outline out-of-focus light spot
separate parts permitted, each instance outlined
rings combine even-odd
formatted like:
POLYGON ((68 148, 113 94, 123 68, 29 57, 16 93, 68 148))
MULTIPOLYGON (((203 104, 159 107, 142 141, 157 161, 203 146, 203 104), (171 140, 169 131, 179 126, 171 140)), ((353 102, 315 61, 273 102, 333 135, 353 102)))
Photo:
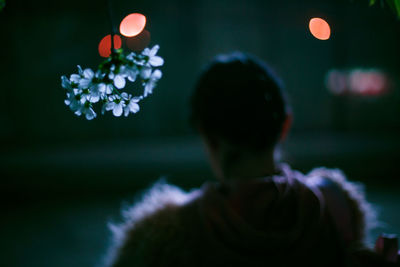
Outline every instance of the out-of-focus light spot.
MULTIPOLYGON (((101 57, 109 57, 111 54, 111 35, 106 35, 100 42, 98 48, 99 53, 101 57)), ((121 48, 122 41, 120 36, 118 35, 114 35, 114 48, 117 49, 121 48)))
POLYGON ((151 37, 150 32, 146 31, 148 30, 143 30, 140 34, 134 37, 132 37, 126 38, 126 46, 131 50, 137 52, 139 52, 143 50, 149 45, 151 37))
POLYGON ((327 74, 326 79, 326 85, 329 90, 334 94, 338 95, 343 94, 346 92, 347 88, 347 75, 344 73, 340 71, 336 70, 332 70, 327 74))
POLYGON ((370 70, 366 71, 360 70, 353 70, 349 75, 349 82, 350 88, 353 93, 363 95, 379 95, 386 91, 387 85, 387 80, 384 74, 379 71, 375 70, 370 70))
POLYGON ((345 71, 333 70, 327 73, 326 82, 327 87, 333 94, 338 95, 344 95, 346 94, 351 95, 374 96, 382 95, 388 92, 390 84, 389 79, 385 73, 379 70, 373 69, 354 69, 349 71, 345 71))
POLYGON ((143 30, 146 24, 146 17, 143 15, 139 13, 132 13, 124 18, 121 22, 120 27, 120 31, 121 35, 128 37, 132 37, 137 35, 141 33, 143 30))
POLYGON ((320 40, 327 40, 329 39, 331 34, 331 30, 329 25, 324 19, 318 18, 312 18, 309 23, 309 28, 312 35, 316 38, 320 40))

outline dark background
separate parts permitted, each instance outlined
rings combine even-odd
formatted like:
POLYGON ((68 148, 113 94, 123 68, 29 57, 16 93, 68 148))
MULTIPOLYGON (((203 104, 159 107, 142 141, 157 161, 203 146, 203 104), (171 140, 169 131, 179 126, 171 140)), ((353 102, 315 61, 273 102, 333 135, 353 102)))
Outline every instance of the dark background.
POLYGON ((137 193, 162 177, 186 189, 201 185, 205 181, 213 178, 199 139, 190 128, 188 122, 189 100, 193 86, 202 66, 216 54, 239 50, 252 53, 267 61, 283 79, 293 108, 294 122, 292 131, 282 148, 282 159, 305 173, 317 166, 340 168, 353 180, 365 183, 369 199, 379 208, 382 223, 373 233, 372 241, 380 231, 400 234, 400 186, 397 167, 400 147, 400 21, 387 9, 378 6, 368 7, 368 1, 333 0, 325 1, 310 0, 306 1, 291 0, 277 1, 254 0, 142 1, 114 0, 112 4, 116 24, 128 13, 139 12, 148 18, 146 29, 151 33, 151 45, 160 44, 159 54, 166 60, 162 70, 164 75, 153 95, 142 102, 140 113, 116 119, 110 114, 88 121, 73 114, 63 102, 65 93, 60 84, 60 76, 77 72, 76 66, 95 68, 102 60, 97 51, 97 44, 110 30, 106 1, 29 1, 7 0, 5 9, 0 13, 0 86, 1 90, 0 105, 0 191, 3 205, 0 223, 0 266, 94 266, 100 263, 108 243, 107 221, 117 219, 122 202, 131 203, 137 193), (386 95, 372 97, 332 95, 324 85, 325 73, 332 69, 379 68, 391 78, 392 88, 386 95), (308 31, 308 22, 313 17, 323 17, 331 24, 332 36, 328 41, 317 40, 308 31))

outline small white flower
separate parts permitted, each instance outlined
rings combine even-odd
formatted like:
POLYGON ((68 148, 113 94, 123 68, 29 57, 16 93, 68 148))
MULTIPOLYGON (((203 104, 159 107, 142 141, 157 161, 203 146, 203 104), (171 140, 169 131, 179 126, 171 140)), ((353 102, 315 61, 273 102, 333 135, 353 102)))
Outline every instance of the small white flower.
POLYGON ((118 117, 122 115, 123 111, 124 106, 125 108, 125 104, 124 102, 119 95, 114 95, 109 97, 109 102, 105 104, 105 109, 108 111, 112 110, 114 116, 118 117))
POLYGON ((136 65, 132 65, 134 66, 122 66, 121 69, 121 74, 125 77, 131 82, 134 82, 136 79, 139 72, 138 67, 137 69, 136 65))
POLYGON ((120 74, 116 75, 115 74, 114 81, 114 86, 119 89, 121 89, 125 87, 126 83, 124 76, 120 74))
POLYGON ((152 71, 151 67, 143 67, 141 71, 140 70, 140 75, 142 78, 142 79, 146 80, 150 78, 151 77, 152 71))
POLYGON ((108 95, 112 93, 113 89, 113 85, 110 83, 102 83, 98 84, 98 90, 102 93, 108 94, 108 95))
POLYGON ((98 92, 94 91, 90 91, 90 93, 88 97, 87 98, 88 101, 92 103, 97 103, 101 98, 101 93, 97 91, 98 92))
POLYGON ((81 107, 81 108, 76 111, 75 112, 76 115, 79 116, 83 114, 84 114, 87 120, 91 120, 95 118, 97 115, 92 108, 91 103, 87 101, 81 107))
POLYGON ((94 78, 94 71, 89 68, 88 68, 83 71, 83 79, 82 77, 79 81, 79 87, 82 89, 89 88, 91 86, 93 78, 94 78))
POLYGON ((132 95, 128 94, 124 92, 124 93, 121 94, 122 98, 125 100, 124 115, 126 118, 129 114, 130 113, 136 113, 140 110, 140 106, 137 103, 142 99, 139 97, 132 97, 132 95))
MULTIPOLYGON (((92 78, 89 89, 90 91, 90 95, 88 99, 90 102, 95 103, 102 99, 106 98, 106 93, 110 90, 106 88, 108 85, 103 82, 102 81, 105 75, 106 74, 101 73, 101 71, 97 71, 92 78)), ((112 92, 112 87, 111 90, 112 92)))
POLYGON ((94 75, 90 89, 91 89, 93 95, 94 94, 98 94, 102 100, 103 98, 104 100, 106 94, 111 94, 113 90, 113 85, 110 83, 108 83, 104 82, 104 78, 106 74, 101 72, 99 69, 94 75))
POLYGON ((87 88, 85 89, 77 89, 76 92, 77 92, 76 95, 80 94, 81 96, 81 101, 83 105, 86 101, 92 102, 91 101, 91 93, 89 89, 87 88))
POLYGON ((83 95, 86 99, 92 103, 96 103, 97 102, 105 97, 105 93, 112 90, 108 89, 106 84, 100 81, 104 80, 103 79, 105 75, 100 72, 102 71, 98 71, 95 73, 89 68, 82 71, 82 78, 80 78, 79 83, 78 89, 81 89, 79 90, 75 93, 79 93, 83 95))
POLYGON ((112 65, 110 69, 111 71, 108 76, 109 79, 113 81, 114 86, 119 89, 121 89, 125 87, 126 83, 124 75, 120 73, 116 74, 114 73, 115 67, 115 65, 112 65))
POLYGON ((135 57, 136 57, 136 53, 132 52, 126 56, 126 59, 130 61, 134 61, 135 57))
POLYGON ((155 70, 151 75, 148 80, 148 81, 144 83, 144 87, 145 85, 143 96, 146 97, 147 97, 148 94, 152 94, 152 92, 154 88, 155 87, 158 80, 161 79, 162 75, 162 72, 159 70, 155 70))
POLYGON ((83 73, 79 76, 79 80, 76 76, 72 77, 72 76, 77 74, 75 74, 71 75, 71 79, 73 78, 76 83, 77 80, 78 86, 79 87, 74 90, 75 95, 79 95, 78 94, 82 95, 81 102, 84 103, 88 100, 93 103, 98 101, 98 97, 96 93, 92 96, 91 90, 89 89, 92 85, 92 81, 94 77, 94 73, 90 68, 86 69, 82 72, 80 68, 79 72, 83 73))
POLYGON ((71 82, 65 75, 61 77, 61 86, 71 92, 73 89, 71 82))
POLYGON ((144 58, 137 55, 133 52, 132 51, 129 55, 128 54, 126 58, 129 62, 130 61, 136 65, 140 66, 144 66, 146 63, 145 59, 144 58))
POLYGON ((79 84, 80 81, 83 76, 83 71, 79 64, 77 67, 78 69, 78 74, 72 74, 70 77, 70 81, 75 84, 79 84))
POLYGON ((162 57, 156 56, 157 53, 160 47, 158 46, 160 45, 155 45, 154 47, 150 49, 149 48, 143 49, 145 50, 141 54, 148 57, 148 63, 152 66, 156 67, 161 66, 164 64, 164 61, 162 57))
POLYGON ((68 106, 69 106, 72 111, 75 112, 78 110, 80 110, 82 106, 81 96, 80 95, 76 95, 72 93, 67 93, 67 99, 63 102, 68 106))
POLYGON ((95 118, 97 115, 91 107, 84 107, 84 109, 83 113, 84 113, 87 120, 91 120, 95 118))

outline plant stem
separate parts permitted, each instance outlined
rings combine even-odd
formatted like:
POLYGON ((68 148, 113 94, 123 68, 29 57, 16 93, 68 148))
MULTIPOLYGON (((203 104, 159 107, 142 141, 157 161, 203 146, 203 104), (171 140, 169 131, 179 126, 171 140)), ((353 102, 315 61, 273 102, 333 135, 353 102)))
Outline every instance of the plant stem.
POLYGON ((108 11, 109 17, 111 28, 111 54, 114 54, 115 52, 114 35, 116 35, 116 31, 113 18, 112 5, 111 0, 107 0, 108 7, 108 11))

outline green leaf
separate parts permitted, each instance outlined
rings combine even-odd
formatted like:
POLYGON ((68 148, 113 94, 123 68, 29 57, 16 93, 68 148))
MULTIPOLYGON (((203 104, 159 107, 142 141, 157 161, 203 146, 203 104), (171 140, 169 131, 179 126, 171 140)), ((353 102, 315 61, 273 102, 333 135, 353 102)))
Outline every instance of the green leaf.
POLYGON ((394 0, 395 10, 397 12, 397 16, 400 20, 400 0, 394 0))
POLYGON ((376 0, 370 0, 369 3, 370 6, 374 5, 376 2, 376 0))
POLYGON ((397 0, 386 0, 386 3, 393 12, 397 14, 396 15, 398 14, 397 9, 397 4, 399 4, 399 1, 397 0))
POLYGON ((386 0, 386 4, 388 5, 391 10, 395 11, 395 7, 394 0, 386 0))
POLYGON ((0 11, 2 11, 5 6, 6 5, 5 0, 0 0, 0 11))

